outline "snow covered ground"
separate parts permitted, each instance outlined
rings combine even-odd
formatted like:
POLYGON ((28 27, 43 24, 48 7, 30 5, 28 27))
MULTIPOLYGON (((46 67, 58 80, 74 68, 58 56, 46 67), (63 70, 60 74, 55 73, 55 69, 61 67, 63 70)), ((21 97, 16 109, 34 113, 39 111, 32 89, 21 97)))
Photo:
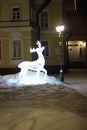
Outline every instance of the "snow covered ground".
POLYGON ((68 87, 75 89, 80 93, 85 96, 87 96, 87 83, 70 83, 69 82, 68 87))
POLYGON ((49 76, 48 74, 45 80, 44 79, 44 73, 42 72, 41 71, 38 80, 37 77, 37 73, 33 71, 29 71, 24 77, 19 77, 20 73, 21 72, 14 74, 7 75, 1 76, 0 77, 0 86, 9 87, 13 86, 18 87, 28 86, 31 85, 46 84, 63 84, 63 85, 65 84, 65 86, 75 89, 80 93, 85 96, 87 96, 87 82, 86 77, 85 75, 85 79, 83 75, 79 75, 79 80, 76 78, 78 77, 77 74, 79 74, 80 73, 76 73, 76 75, 76 76, 71 73, 70 73, 66 75, 65 76, 65 83, 63 83, 59 80, 59 77, 53 76, 49 76))
POLYGON ((21 77, 20 76, 20 72, 16 74, 7 75, 1 76, 0 77, 0 83, 1 85, 12 86, 20 87, 28 85, 32 85, 45 84, 60 84, 61 83, 58 79, 53 76, 49 76, 47 75, 44 81, 44 73, 42 72, 40 72, 38 79, 37 77, 37 73, 33 71, 29 71, 27 74, 21 77))
POLYGON ((87 69, 70 69, 67 71, 69 72, 64 75, 65 79, 65 83, 71 88, 74 88, 75 89, 80 93, 87 97, 87 69))

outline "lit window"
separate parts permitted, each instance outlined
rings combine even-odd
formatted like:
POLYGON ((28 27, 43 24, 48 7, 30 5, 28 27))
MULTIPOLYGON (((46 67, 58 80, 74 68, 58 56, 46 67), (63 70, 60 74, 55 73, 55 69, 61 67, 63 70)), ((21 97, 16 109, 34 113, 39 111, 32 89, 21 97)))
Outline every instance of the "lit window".
POLYGON ((43 52, 43 54, 45 57, 49 57, 49 45, 48 41, 42 41, 41 44, 42 42, 42 46, 46 47, 45 48, 43 52))
POLYGON ((12 20, 16 20, 20 19, 20 8, 18 7, 13 7, 12 10, 12 20))
POLYGON ((12 58, 15 59, 21 59, 21 40, 13 40, 12 49, 12 58))
POLYGON ((48 28, 48 12, 46 11, 42 11, 41 14, 41 20, 40 18, 41 24, 41 28, 48 28))

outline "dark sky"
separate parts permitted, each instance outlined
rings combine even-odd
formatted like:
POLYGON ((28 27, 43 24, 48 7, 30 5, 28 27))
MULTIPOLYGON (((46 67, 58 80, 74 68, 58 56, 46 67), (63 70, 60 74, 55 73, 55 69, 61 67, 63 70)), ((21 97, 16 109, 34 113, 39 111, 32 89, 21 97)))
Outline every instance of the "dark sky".
POLYGON ((77 3, 77 11, 78 15, 84 15, 82 16, 86 15, 87 17, 87 0, 78 0, 76 1, 77 3))

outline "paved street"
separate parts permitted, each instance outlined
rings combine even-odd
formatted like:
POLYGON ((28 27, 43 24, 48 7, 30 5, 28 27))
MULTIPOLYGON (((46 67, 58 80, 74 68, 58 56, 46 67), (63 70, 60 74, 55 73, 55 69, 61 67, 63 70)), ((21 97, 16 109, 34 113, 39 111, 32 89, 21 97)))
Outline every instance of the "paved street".
MULTIPOLYGON (((0 130, 87 130, 87 98, 84 94, 84 92, 86 96, 87 92, 86 89, 87 83, 86 79, 87 75, 87 70, 76 70, 72 69, 74 70, 69 70, 69 72, 65 74, 65 83, 70 87, 67 87, 63 85, 58 85, 52 84, 54 85, 45 84, 47 85, 28 86, 24 88, 17 88, 13 87, 5 88, 0 87, 0 130), (78 90, 71 89, 74 88, 78 90)), ((59 75, 56 75, 57 78, 59 78, 59 75)))
POLYGON ((65 75, 65 82, 72 83, 87 83, 87 69, 69 69, 67 74, 66 72, 65 75))
POLYGON ((86 96, 87 96, 87 69, 69 69, 69 71, 66 75, 65 73, 65 83, 66 83, 70 86, 76 89, 81 93, 86 96))
MULTIPOLYGON (((77 90, 82 94, 86 96, 87 96, 87 69, 69 69, 67 73, 64 74, 64 83, 68 85, 70 88, 73 88, 77 90)), ((59 79, 60 75, 58 75, 60 74, 56 75, 57 79, 59 79)))

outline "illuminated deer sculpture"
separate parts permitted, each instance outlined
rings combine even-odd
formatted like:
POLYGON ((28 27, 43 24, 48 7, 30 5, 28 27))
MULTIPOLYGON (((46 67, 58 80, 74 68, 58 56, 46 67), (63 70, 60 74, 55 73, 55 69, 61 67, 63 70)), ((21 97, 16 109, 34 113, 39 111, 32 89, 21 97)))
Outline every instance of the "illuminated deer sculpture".
POLYGON ((34 61, 25 61, 21 62, 18 66, 21 70, 20 75, 19 73, 20 78, 21 76, 25 76, 28 71, 29 70, 37 72, 37 78, 39 81, 39 76, 40 72, 44 72, 44 81, 46 79, 47 71, 44 67, 45 63, 45 61, 44 57, 42 53, 45 48, 44 46, 42 47, 41 48, 41 44, 38 40, 36 44, 39 46, 36 48, 32 48, 34 49, 30 48, 30 53, 32 53, 36 52, 38 55, 38 59, 34 61))

